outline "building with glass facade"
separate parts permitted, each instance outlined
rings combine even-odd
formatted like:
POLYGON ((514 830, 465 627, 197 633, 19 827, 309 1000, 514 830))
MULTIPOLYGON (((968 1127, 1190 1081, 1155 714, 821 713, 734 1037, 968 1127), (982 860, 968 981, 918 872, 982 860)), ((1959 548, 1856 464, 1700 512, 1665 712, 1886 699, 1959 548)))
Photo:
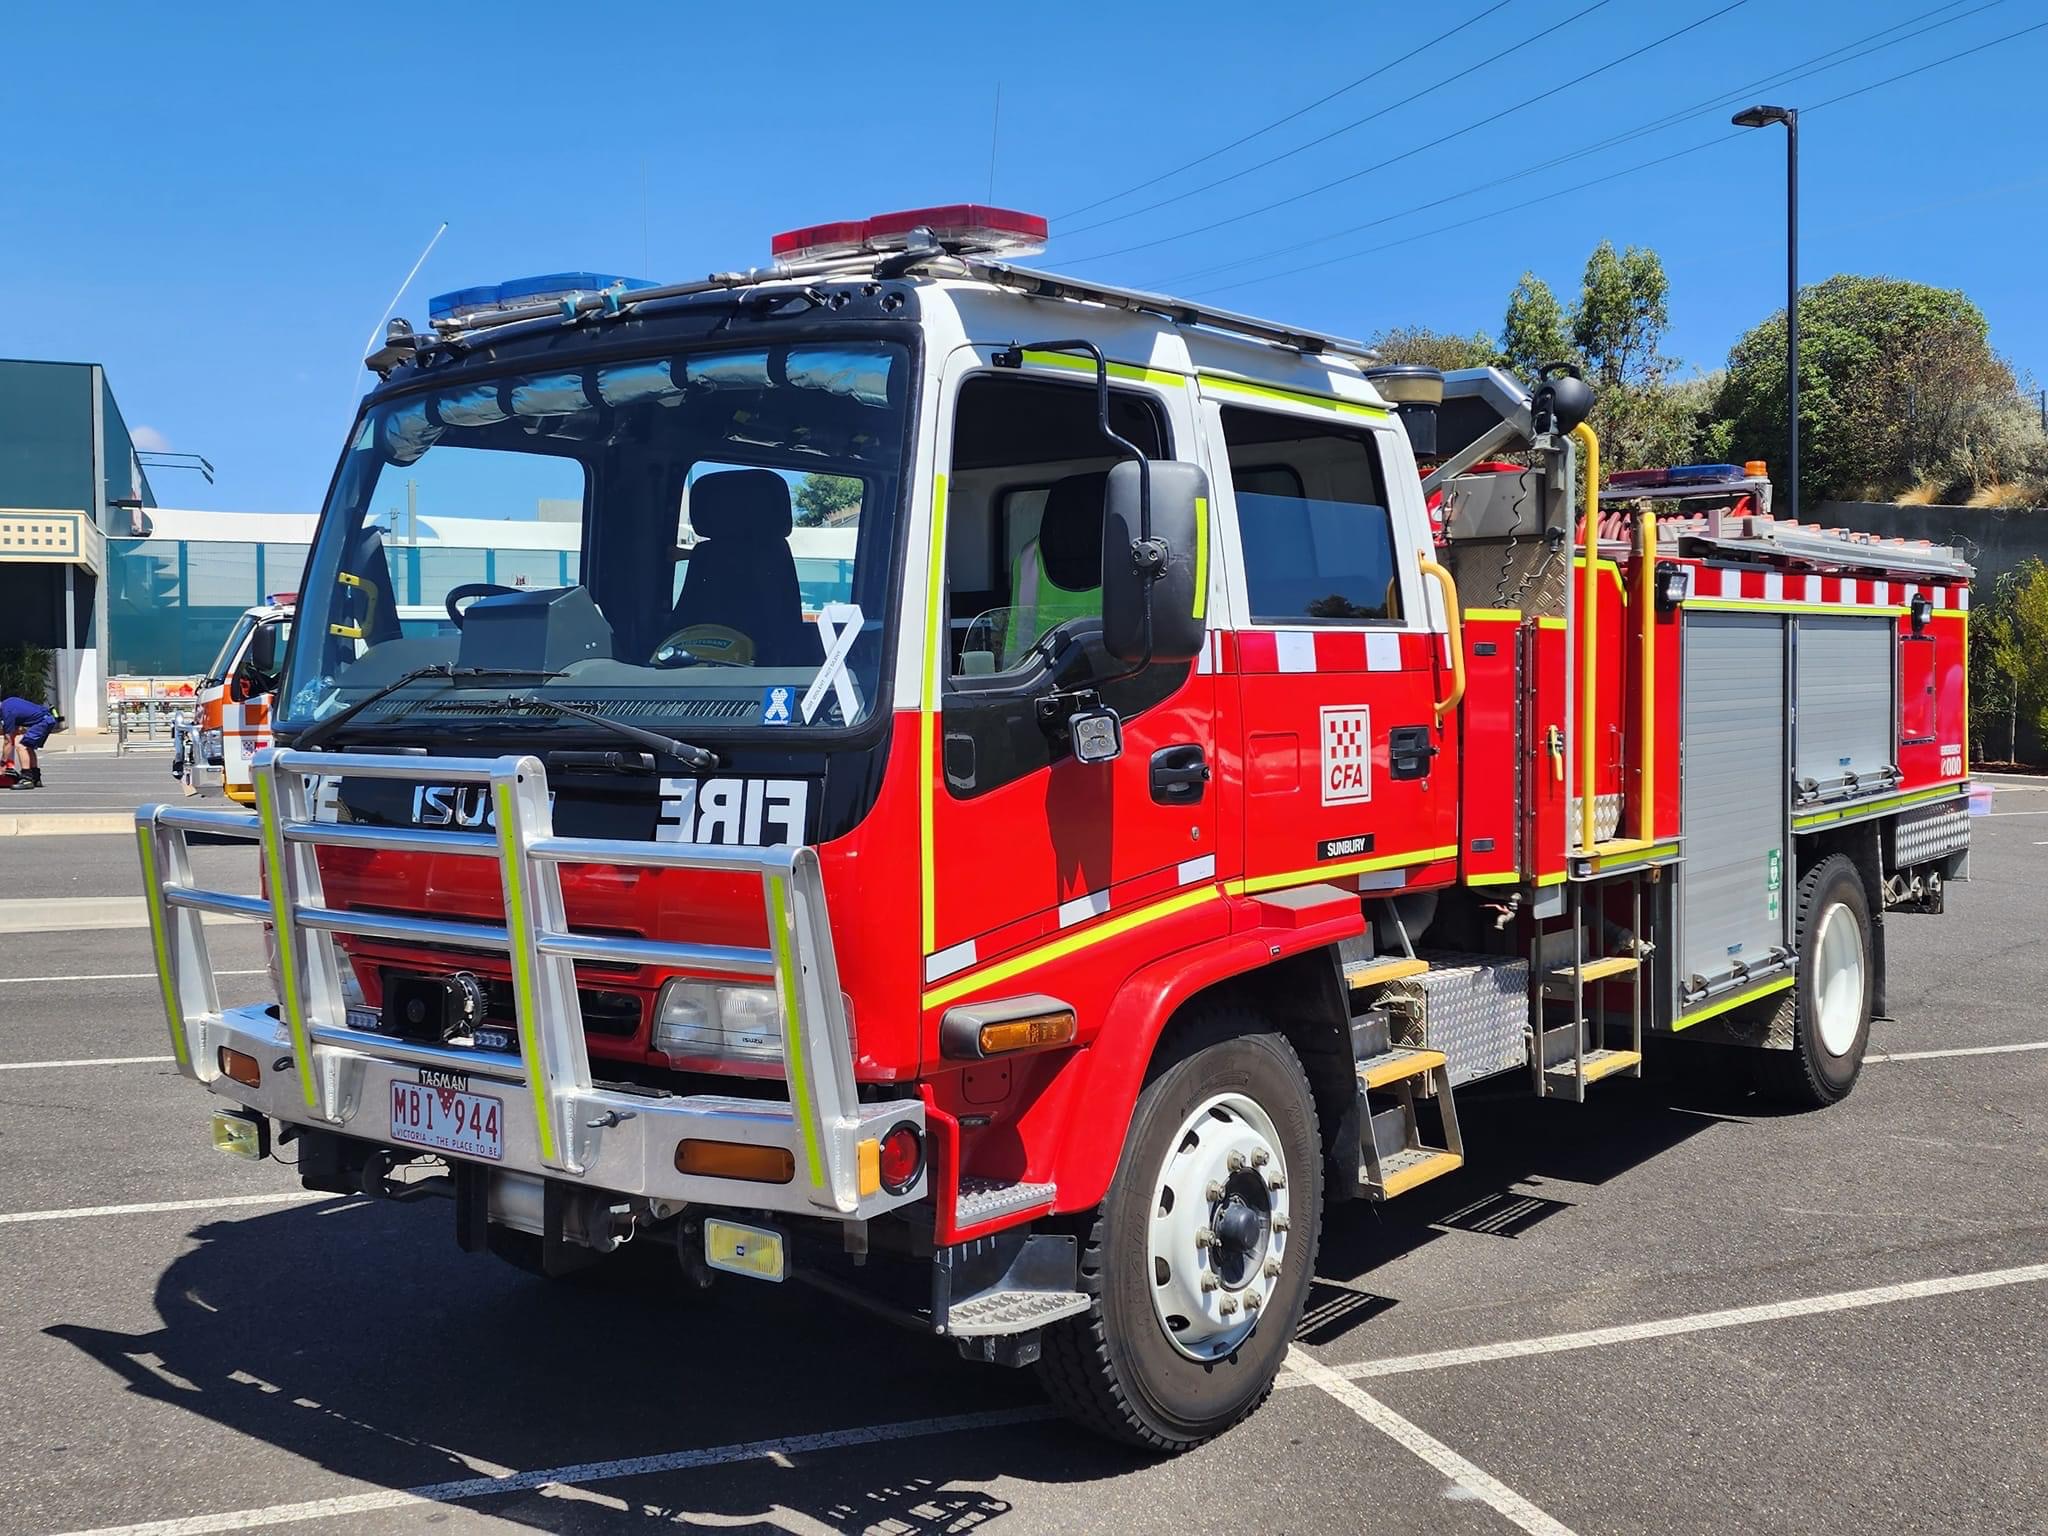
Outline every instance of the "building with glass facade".
POLYGON ((154 505, 154 497, 103 369, 95 364, 0 359, 0 645, 34 645, 54 653, 49 695, 78 728, 97 728, 102 721, 108 639, 102 590, 108 536, 133 533, 135 514, 154 505))
MULTIPOLYGON (((155 509, 147 513, 148 536, 107 539, 108 672, 113 676, 197 677, 212 662, 236 619, 246 608, 298 590, 315 524, 312 514, 264 514, 155 509)), ((430 620, 451 588, 469 582, 538 587, 566 586, 577 580, 580 508, 571 503, 568 520, 538 519, 520 522, 394 515, 384 549, 402 605, 430 620)))

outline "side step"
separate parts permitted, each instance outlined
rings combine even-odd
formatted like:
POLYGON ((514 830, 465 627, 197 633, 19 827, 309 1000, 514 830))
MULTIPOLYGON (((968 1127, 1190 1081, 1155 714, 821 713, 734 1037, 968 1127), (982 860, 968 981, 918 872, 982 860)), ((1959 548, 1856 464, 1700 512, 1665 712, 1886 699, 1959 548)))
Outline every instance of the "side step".
POLYGON ((1388 1037, 1387 1015, 1379 1009, 1354 1022, 1354 1048, 1361 1052, 1355 1068, 1360 1130, 1359 1190, 1365 1198, 1383 1201, 1463 1166, 1464 1157, 1446 1054, 1439 1050, 1392 1045, 1388 1037), (1444 1146, 1431 1146, 1423 1141, 1417 1117, 1417 1091, 1426 1089, 1435 1100, 1442 1123, 1444 1146))
POLYGON ((1353 991, 1374 987, 1420 975, 1430 970, 1429 963, 1422 959, 1403 957, 1386 958, 1380 957, 1348 963, 1344 968, 1345 981, 1353 991))
POLYGON ((987 1292, 955 1305, 946 1314, 945 1333, 961 1338, 1007 1335, 1041 1327, 1086 1310, 1090 1304, 1087 1295, 1070 1291, 1003 1290, 987 1292))
POLYGON ((955 1216, 956 1228, 968 1229, 1002 1217, 1036 1210, 1053 1204, 1058 1188, 1052 1183, 1009 1183, 964 1176, 960 1181, 955 1216))

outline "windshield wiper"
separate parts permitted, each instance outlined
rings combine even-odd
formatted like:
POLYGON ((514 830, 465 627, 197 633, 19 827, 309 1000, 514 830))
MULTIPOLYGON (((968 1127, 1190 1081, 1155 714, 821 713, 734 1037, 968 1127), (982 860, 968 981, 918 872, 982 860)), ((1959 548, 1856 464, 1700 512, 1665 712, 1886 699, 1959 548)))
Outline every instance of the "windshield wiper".
POLYGON ((674 758, 693 771, 707 771, 718 766, 718 757, 708 749, 607 717, 536 694, 529 693, 521 696, 510 696, 502 702, 506 708, 537 708, 597 725, 629 741, 674 758))
POLYGON ((372 705, 388 697, 407 685, 428 678, 440 678, 451 682, 485 678, 551 678, 560 674, 526 669, 479 667, 459 667, 451 663, 436 663, 412 669, 364 695, 330 716, 316 722, 299 733, 291 745, 297 750, 309 750, 355 718, 372 705))

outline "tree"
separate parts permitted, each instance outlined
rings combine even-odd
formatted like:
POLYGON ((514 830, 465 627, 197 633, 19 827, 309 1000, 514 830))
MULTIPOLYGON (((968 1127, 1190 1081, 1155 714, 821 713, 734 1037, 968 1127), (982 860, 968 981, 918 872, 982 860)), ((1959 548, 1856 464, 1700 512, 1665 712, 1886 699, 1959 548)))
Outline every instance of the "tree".
MULTIPOLYGON (((1927 480, 1945 491, 2009 482, 2043 470, 2045 449, 2037 418, 2024 410, 2012 369, 1990 350, 1986 318, 1962 293, 1889 278, 1839 274, 1801 292, 1800 419, 1802 501, 1832 497, 1887 496, 1927 480)), ((1734 457, 1784 461, 1785 319, 1782 309, 1744 335, 1731 351, 1726 380, 1716 411, 1734 457)))
POLYGON ((820 473, 807 473, 794 493, 795 522, 798 527, 821 527, 844 521, 849 511, 857 516, 862 497, 862 483, 858 478, 820 473))
POLYGON ((1509 297, 1499 344, 1505 367, 1531 383, 1545 364, 1562 361, 1577 361, 1577 353, 1568 336, 1564 312, 1547 283, 1531 272, 1525 272, 1509 297))
POLYGON ((1571 336, 1597 387, 1610 391, 1623 387, 1659 384, 1670 361, 1659 356, 1658 347, 1668 322, 1668 282, 1659 257, 1653 250, 1632 246, 1617 254, 1611 242, 1603 240, 1588 259, 1583 276, 1581 297, 1570 314, 1571 336))
POLYGON ((1501 361, 1491 340, 1483 332, 1467 336, 1438 332, 1423 326, 1395 326, 1382 331, 1370 339, 1369 344, 1382 364, 1417 364, 1446 371, 1494 366, 1501 361))
POLYGON ((2002 741, 2008 760, 2017 760, 2019 731, 2023 721, 2037 732, 2048 733, 2048 568, 2037 556, 2000 575, 1982 612, 1973 615, 1969 661, 1971 737, 1983 757, 1986 741, 2002 741))

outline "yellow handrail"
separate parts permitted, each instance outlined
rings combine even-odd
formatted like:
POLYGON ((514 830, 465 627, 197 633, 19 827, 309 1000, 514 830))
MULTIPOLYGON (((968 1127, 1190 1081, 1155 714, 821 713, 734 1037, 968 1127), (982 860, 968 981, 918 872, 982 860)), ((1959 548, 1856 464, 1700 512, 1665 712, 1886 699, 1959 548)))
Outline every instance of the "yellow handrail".
POLYGON ((1581 716, 1579 765, 1580 833, 1580 851, 1590 850, 1597 841, 1595 811, 1597 798, 1594 770, 1597 736, 1597 713, 1595 701, 1598 589, 1598 535, 1600 475, 1600 449, 1596 433, 1582 422, 1570 433, 1585 457, 1585 494, 1582 502, 1584 571, 1580 599, 1581 659, 1578 699, 1581 716))
POLYGON ((1463 653, 1462 616, 1459 596, 1454 579, 1447 569, 1431 558, 1423 557, 1418 564, 1422 574, 1435 580, 1441 591, 1447 618, 1447 640, 1452 672, 1451 691, 1447 697, 1437 702, 1435 708, 1436 720, 1439 725, 1461 700, 1466 690, 1466 667, 1463 653))
POLYGON ((1634 601, 1638 626, 1639 658, 1640 767, 1635 835, 1647 842, 1656 839, 1655 758, 1656 724, 1656 605, 1658 530, 1655 513, 1645 504, 1637 514, 1637 539, 1634 601))

